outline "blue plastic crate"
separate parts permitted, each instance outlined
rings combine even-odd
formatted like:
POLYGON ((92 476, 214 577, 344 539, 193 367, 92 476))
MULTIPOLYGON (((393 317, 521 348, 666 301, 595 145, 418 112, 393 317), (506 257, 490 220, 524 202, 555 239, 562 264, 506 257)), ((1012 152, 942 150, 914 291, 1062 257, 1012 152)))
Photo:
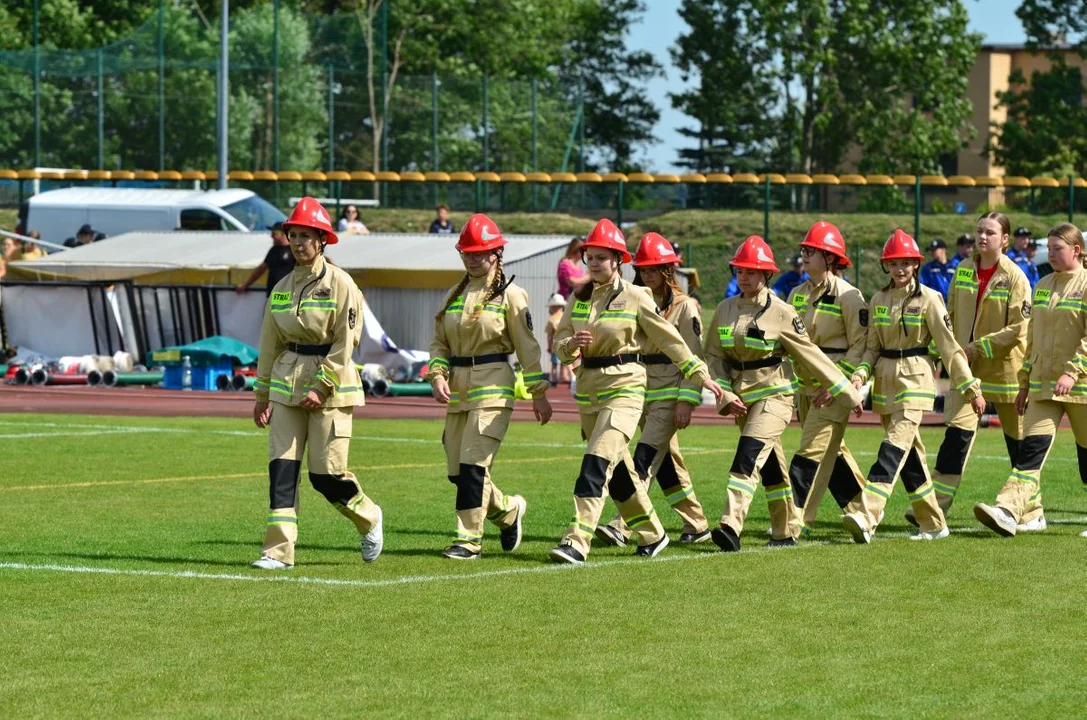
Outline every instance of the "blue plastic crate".
MULTIPOLYGON (((195 365, 191 367, 192 375, 192 390, 217 390, 216 383, 217 377, 222 374, 233 375, 233 364, 229 360, 215 365, 195 365)), ((180 364, 165 366, 163 388, 178 390, 182 389, 183 368, 180 364)))

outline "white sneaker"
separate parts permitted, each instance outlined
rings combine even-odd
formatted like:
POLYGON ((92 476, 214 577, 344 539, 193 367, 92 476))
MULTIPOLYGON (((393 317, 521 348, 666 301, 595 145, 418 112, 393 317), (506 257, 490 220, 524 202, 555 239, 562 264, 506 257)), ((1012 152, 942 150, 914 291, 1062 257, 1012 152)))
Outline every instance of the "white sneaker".
POLYGON ((863 516, 858 513, 851 513, 841 516, 843 526, 857 544, 869 544, 871 540, 872 534, 867 528, 863 516))
POLYGON ((978 502, 974 507, 974 514, 978 521, 1001 536, 1008 537, 1014 536, 1017 531, 1017 524, 1013 516, 1005 509, 978 502))
POLYGON ((943 539, 948 537, 950 533, 949 528, 945 526, 943 529, 935 533, 922 531, 910 536, 909 539, 916 541, 920 540, 927 541, 943 539))
POLYGON ((1039 532, 1047 530, 1047 523, 1043 514, 1030 521, 1016 526, 1017 532, 1039 532))
POLYGON ((262 556, 259 560, 252 563, 251 566, 255 568, 266 570, 274 570, 291 569, 293 566, 268 556, 262 556))
POLYGON ((364 562, 370 563, 375 561, 381 555, 383 548, 383 514, 380 506, 375 506, 377 511, 377 520, 370 530, 360 538, 360 542, 361 556, 364 562))

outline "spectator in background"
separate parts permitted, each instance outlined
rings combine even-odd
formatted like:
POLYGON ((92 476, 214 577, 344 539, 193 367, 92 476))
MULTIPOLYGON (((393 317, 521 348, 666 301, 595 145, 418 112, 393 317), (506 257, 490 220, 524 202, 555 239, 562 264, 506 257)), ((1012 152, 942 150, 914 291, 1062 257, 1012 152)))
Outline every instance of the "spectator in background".
POLYGON ((740 295, 740 291, 736 275, 734 273, 727 287, 724 299, 726 299, 740 295))
POLYGON ((955 271, 948 261, 947 254, 947 244, 941 239, 937 238, 930 243, 928 250, 931 260, 920 269, 920 283, 940 293, 946 306, 951 280, 955 271))
POLYGON ((550 383, 553 387, 562 382, 569 384, 571 376, 570 368, 561 363, 553 348, 553 342, 554 336, 567 304, 566 299, 556 292, 549 300, 548 307, 549 318, 545 330, 547 345, 547 350, 550 356, 550 383))
POLYGON ((429 233, 434 234, 456 234, 457 230, 456 226, 449 220, 450 208, 444 202, 436 207, 437 218, 430 224, 429 233))
POLYGON ((950 267, 953 269, 957 268, 961 262, 971 257, 973 254, 975 246, 975 239, 973 235, 969 234, 962 234, 957 241, 957 253, 955 257, 950 260, 950 267))
POLYGON ((1007 255, 1025 274, 1033 291, 1039 280, 1039 272, 1032 259, 1038 245, 1033 239, 1031 231, 1025 227, 1020 227, 1014 231, 1013 247, 1008 250, 1007 255), (1034 252, 1028 252, 1033 242, 1034 252))
POLYGON ((583 267, 581 259, 583 239, 578 236, 571 240, 563 257, 560 261, 557 269, 558 293, 567 301, 573 292, 581 288, 591 281, 590 276, 583 267))
POLYGON ((266 296, 270 294, 275 285, 282 279, 291 273, 295 266, 295 258, 290 248, 288 239, 281 222, 277 222, 271 227, 272 245, 261 264, 256 267, 247 279, 236 287, 237 293, 243 293, 267 271, 268 277, 266 284, 266 296))
POLYGON ((8 236, 4 236, 0 248, 5 264, 8 263, 18 261, 22 259, 22 245, 20 241, 8 236))
MULTIPOLYGON (((96 240, 97 233, 90 224, 84 224, 78 230, 74 238, 69 238, 63 243, 67 247, 75 247, 90 244, 96 240)), ((102 234, 102 238, 106 237, 102 234)))
POLYGON ((801 255, 797 254, 792 257, 792 269, 782 274, 773 287, 773 292, 779 296, 783 300, 787 299, 793 289, 809 279, 808 273, 802 272, 803 260, 801 255))
POLYGON ((361 222, 356 205, 350 204, 343 209, 337 228, 340 234, 356 234, 365 235, 370 233, 367 227, 361 222))

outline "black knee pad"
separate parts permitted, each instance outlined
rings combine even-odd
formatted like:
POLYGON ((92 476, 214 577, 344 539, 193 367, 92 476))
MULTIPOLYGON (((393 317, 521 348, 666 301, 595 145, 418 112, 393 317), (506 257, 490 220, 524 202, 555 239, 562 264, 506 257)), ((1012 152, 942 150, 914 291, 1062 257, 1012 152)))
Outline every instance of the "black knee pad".
POLYGON ((603 490, 605 482, 608 461, 600 456, 588 454, 583 457, 581 470, 575 484, 574 493, 575 497, 592 498, 603 497, 603 490))
POLYGON ((1010 462, 1013 467, 1014 467, 1018 459, 1018 457, 1021 441, 1006 434, 1004 434, 1004 438, 1010 462))
POLYGON ((1077 454, 1080 477, 1083 484, 1087 485, 1087 448, 1077 445, 1077 454))
POLYGON ((779 461, 776 453, 771 453, 764 464, 759 470, 763 487, 769 487, 786 483, 786 474, 784 469, 779 461))
POLYGON ((916 448, 911 448, 907 455, 901 471, 901 476, 904 488, 911 493, 916 492, 927 480, 926 468, 922 462, 916 448))
POLYGON ((758 456, 765 445, 763 441, 742 435, 739 441, 730 472, 739 476, 750 477, 755 473, 758 456))
POLYGON ((648 479, 652 463, 655 458, 657 451, 656 447, 643 443, 638 443, 633 454, 633 460, 636 471, 641 479, 648 479))
POLYGON ((789 470, 789 478, 793 493, 794 504, 799 508, 804 507, 819 466, 815 460, 798 455, 794 455, 789 470))
POLYGON ((1054 437, 1047 435, 1032 435, 1024 438, 1020 443, 1015 468, 1019 470, 1040 470, 1054 437))
POLYGON ((342 475, 323 474, 310 472, 309 477, 311 483, 316 490, 325 497, 328 502, 336 504, 345 505, 351 500, 358 491, 355 484, 344 479, 342 475))
POLYGON ((636 490, 633 479, 630 474, 625 463, 620 460, 613 471, 609 489, 611 495, 616 502, 624 502, 629 499, 634 495, 636 490))
POLYGON ((838 455, 835 460, 834 465, 828 484, 828 488, 838 506, 843 509, 862 489, 854 474, 853 470, 842 455, 838 455))
POLYGON ((460 473, 458 477, 455 509, 459 511, 482 508, 485 472, 485 468, 461 463, 460 468, 460 473))
POLYGON ((887 442, 882 442, 877 455, 877 459, 870 470, 868 478, 869 482, 888 484, 892 483, 905 452, 904 450, 887 442))
POLYGON ((277 459, 269 462, 269 483, 270 509, 294 508, 297 502, 297 489, 301 468, 301 461, 295 460, 277 459))
POLYGON ((974 431, 969 431, 951 426, 946 428, 944 439, 939 449, 935 465, 936 471, 942 474, 951 475, 961 475, 965 465, 968 453, 975 435, 974 431))
POLYGON ((663 490, 669 490, 681 485, 676 466, 669 451, 665 455, 657 474, 657 479, 658 483, 663 490))

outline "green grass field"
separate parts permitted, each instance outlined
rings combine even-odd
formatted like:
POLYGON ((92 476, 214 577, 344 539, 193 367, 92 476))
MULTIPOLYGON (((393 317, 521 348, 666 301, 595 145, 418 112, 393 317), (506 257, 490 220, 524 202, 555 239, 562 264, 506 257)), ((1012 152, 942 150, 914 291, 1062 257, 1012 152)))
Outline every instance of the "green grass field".
MULTIPOLYGON (((454 489, 446 482, 437 422, 356 420, 351 467, 385 512, 386 550, 373 566, 361 563, 352 526, 307 485, 302 494, 298 565, 289 572, 265 574, 247 567, 258 556, 267 500, 265 434, 242 420, 0 415, 0 497, 6 509, 0 567, 0 702, 4 716, 444 717, 923 716, 1074 716, 1087 704, 1084 668, 1084 569, 1087 499, 1077 474, 1071 433, 1062 430, 1043 479, 1050 531, 1006 540, 980 531, 969 509, 976 500, 992 500, 1007 471, 999 430, 982 431, 963 491, 951 514, 952 538, 936 543, 907 542, 903 491, 898 488, 876 542, 865 548, 847 542, 828 497, 815 538, 795 549, 764 550, 767 515, 763 495, 757 496, 739 555, 674 545, 654 561, 635 561, 626 549, 596 549, 585 567, 551 566, 545 558, 572 514, 571 493, 582 450, 576 425, 512 426, 494 472, 500 487, 529 498, 525 542, 516 554, 503 556, 492 527, 480 561, 457 564, 437 555, 452 537, 454 489)), ((737 431, 730 425, 691 428, 682 435, 700 498, 712 519, 719 516, 737 431)), ((879 431, 854 428, 847 437, 864 466, 873 461, 879 431)), ((658 510, 673 538, 681 525, 653 489, 658 510)), ((931 464, 942 432, 926 429, 931 464)), ((787 453, 796 448, 798 430, 785 436, 787 453)))

